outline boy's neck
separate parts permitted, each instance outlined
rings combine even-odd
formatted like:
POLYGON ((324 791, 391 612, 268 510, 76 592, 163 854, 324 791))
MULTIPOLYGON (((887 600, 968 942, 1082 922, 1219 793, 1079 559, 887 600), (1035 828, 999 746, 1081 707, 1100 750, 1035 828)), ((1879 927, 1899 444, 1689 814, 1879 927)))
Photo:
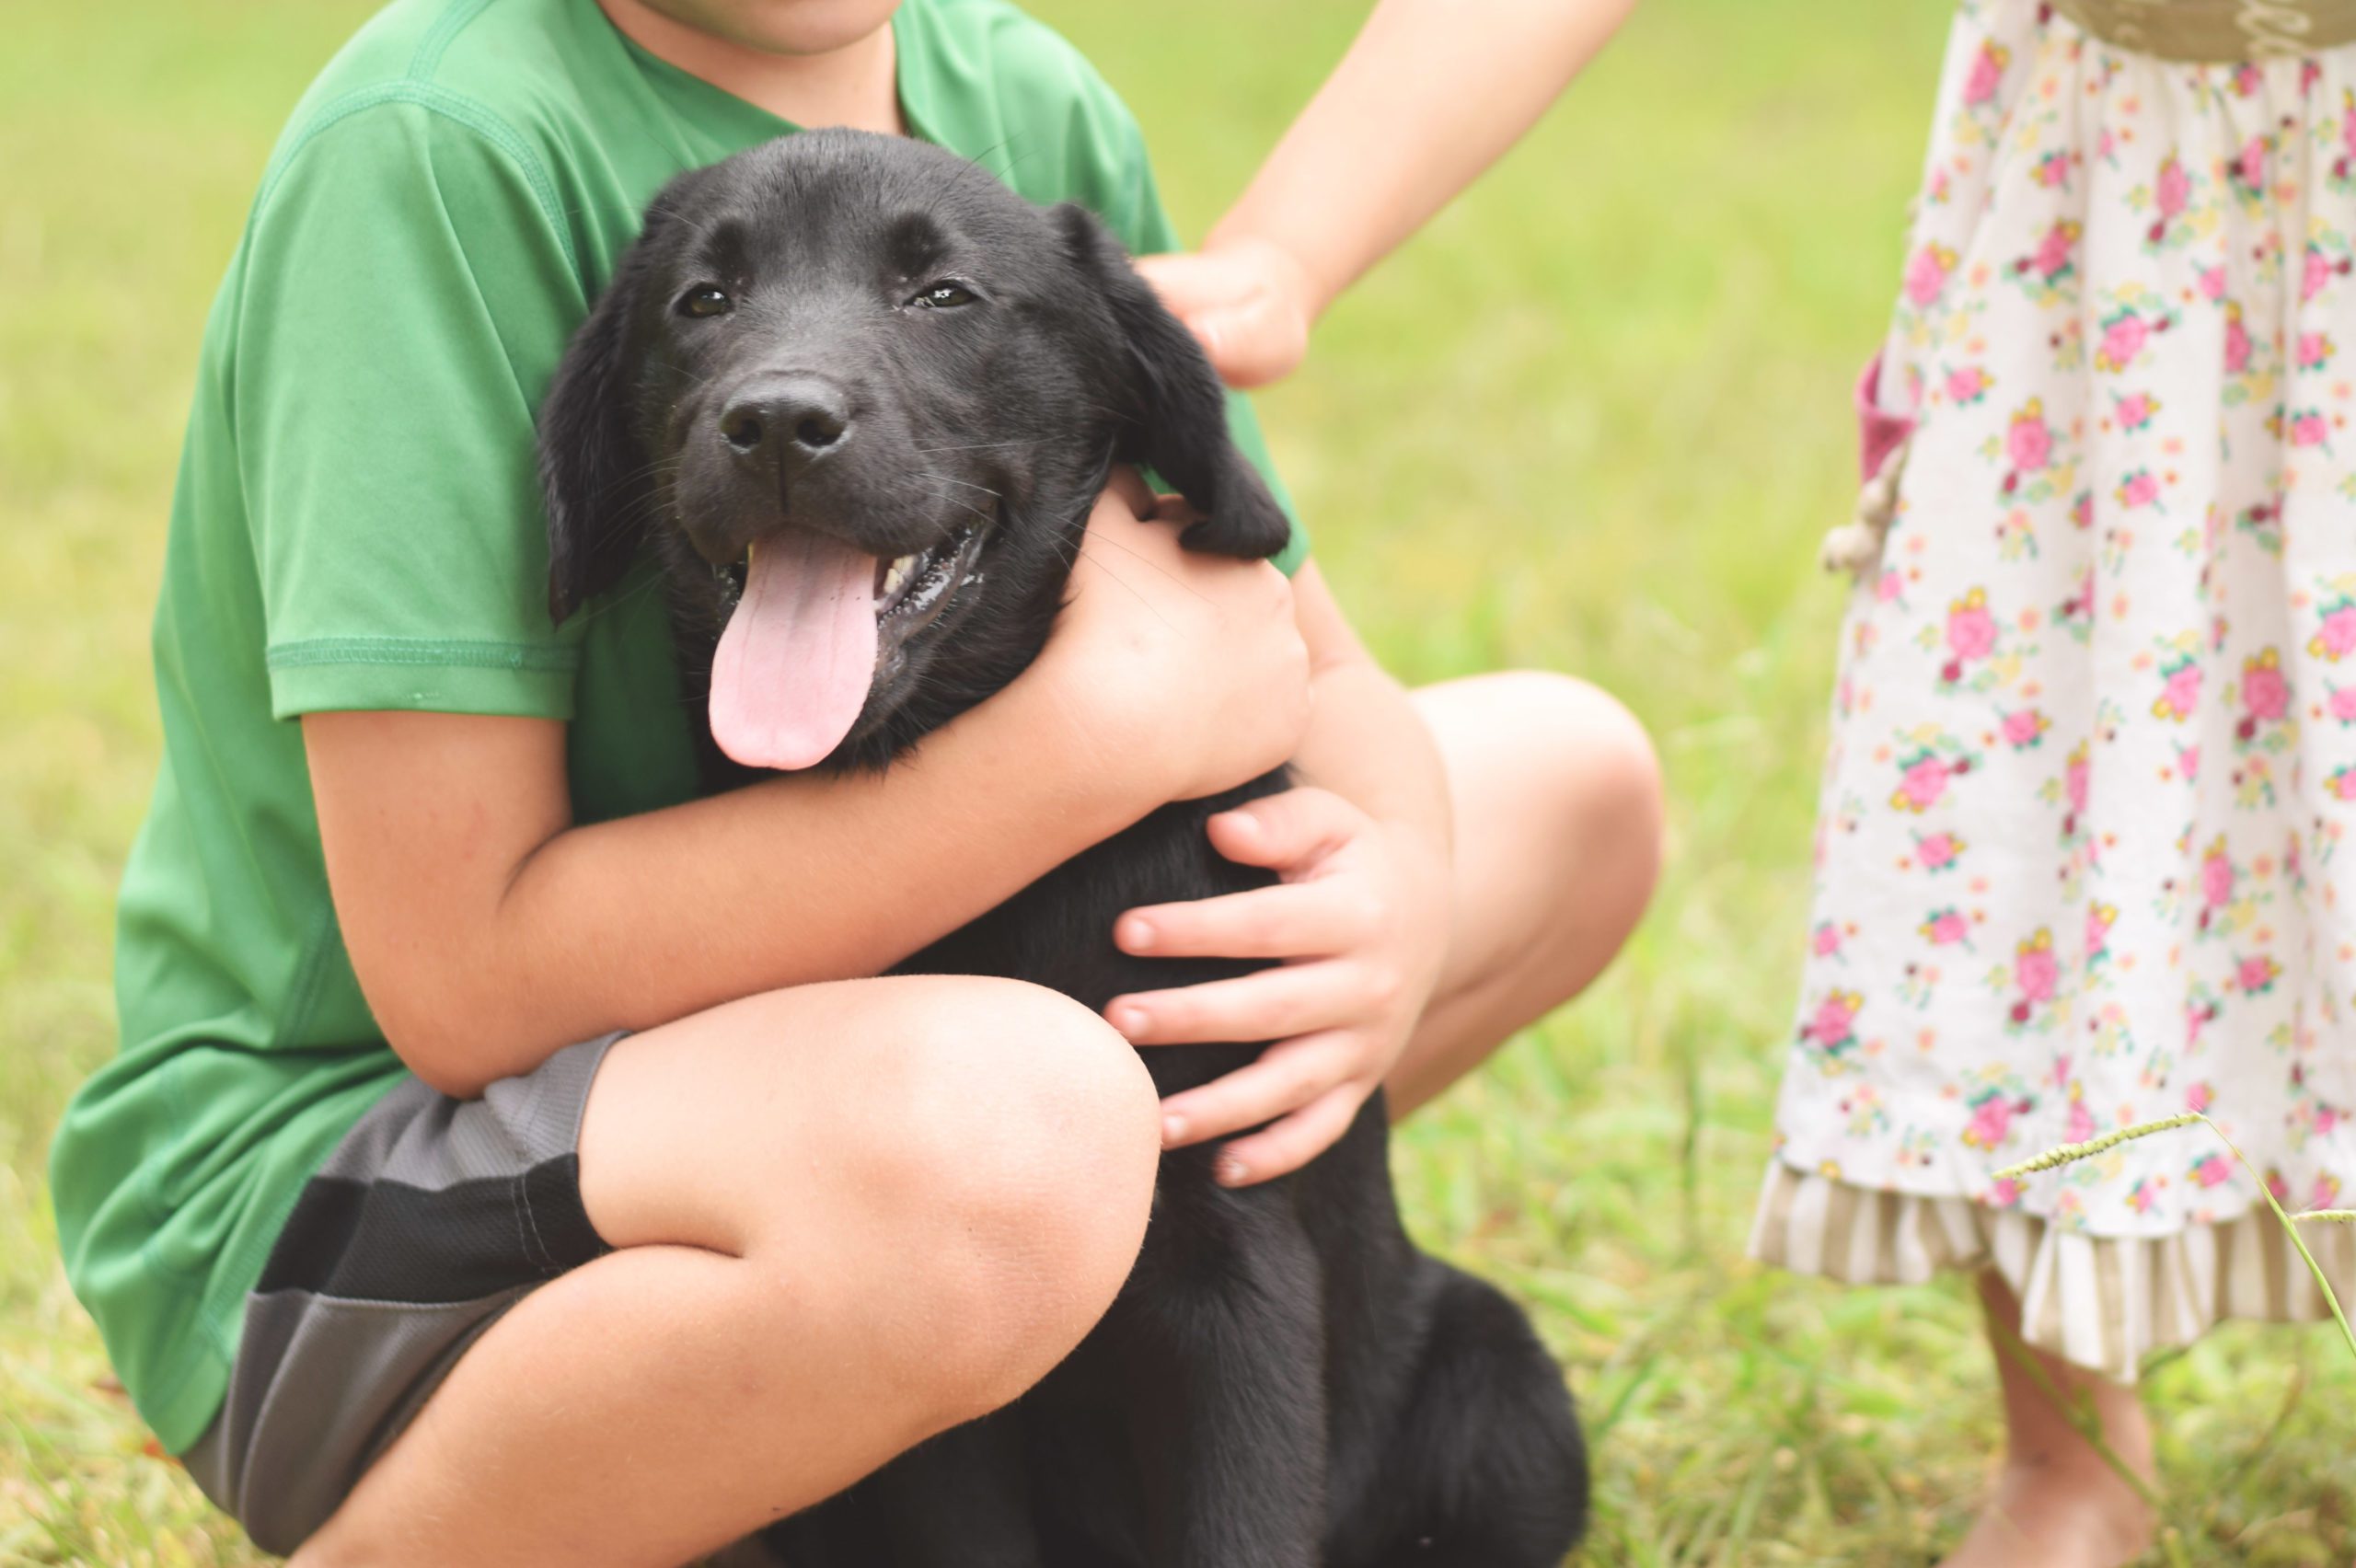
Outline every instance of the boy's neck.
POLYGON ((897 96, 895 43, 888 19, 871 32, 824 52, 803 53, 767 49, 691 26, 644 0, 597 0, 605 14, 622 33, 660 59, 803 128, 847 127, 892 134, 907 133, 897 96))

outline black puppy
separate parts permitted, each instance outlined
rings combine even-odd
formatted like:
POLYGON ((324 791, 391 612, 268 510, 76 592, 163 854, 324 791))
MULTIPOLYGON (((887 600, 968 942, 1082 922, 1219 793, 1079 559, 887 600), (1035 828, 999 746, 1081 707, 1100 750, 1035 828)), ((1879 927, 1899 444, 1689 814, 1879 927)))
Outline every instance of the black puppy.
MULTIPOLYGON (((776 141, 672 182, 564 361, 540 421, 556 617, 617 582, 646 544, 665 562, 690 698, 709 699, 716 769, 879 767, 1018 674, 1047 637, 1093 500, 1115 459, 1148 465, 1197 510, 1188 547, 1258 558, 1283 547, 1287 520, 1228 436, 1221 390, 1200 352, 1081 208, 1036 209, 958 157, 912 141, 832 131, 776 141)), ((1547 1568, 1580 1532, 1588 1485, 1580 1437, 1563 1383, 1519 1310, 1489 1286, 1419 1253, 1402 1229, 1389 1180, 1385 1110, 1378 1094, 1334 1148, 1294 1177, 1235 1192, 1214 1182, 1207 1147, 1165 1156, 1145 1251, 1116 1304, 1078 1352, 1015 1407, 947 1434, 770 1533, 792 1568, 1547 1568)), ((901 966, 903 972, 1004 974, 1051 986, 1099 1009, 1116 994, 1242 974, 1253 964, 1137 960, 1112 945, 1114 917, 1133 905, 1230 894, 1267 880, 1213 853, 1203 827, 1213 812, 1287 787, 1282 770, 1218 799, 1169 805, 901 966)), ((1227 1074, 1262 1048, 1244 1043, 1147 1052, 1164 1094, 1227 1074)))

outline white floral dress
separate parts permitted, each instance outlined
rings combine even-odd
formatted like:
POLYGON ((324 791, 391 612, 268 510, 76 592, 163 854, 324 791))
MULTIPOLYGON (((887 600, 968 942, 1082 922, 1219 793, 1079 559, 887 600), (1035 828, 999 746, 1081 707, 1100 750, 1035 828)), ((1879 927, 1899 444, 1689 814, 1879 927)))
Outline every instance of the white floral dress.
MULTIPOLYGON (((2164 1133, 2018 1183, 1992 1172, 2051 1147, 2191 1109, 2214 1116, 2292 1210, 2347 1202, 2356 1180, 2356 47, 2239 65, 2172 64, 2104 44, 2030 0, 1966 0, 1956 25, 1898 312, 1865 406, 1869 463, 1897 447, 1895 516, 1848 614, 1818 837, 1812 937, 1754 1251, 1773 1262, 1857 1282, 1918 1280, 1938 1266, 1998 1266, 2022 1295, 2031 1342, 2124 1379, 2150 1348, 2186 1342, 2223 1316, 2314 1318, 2323 1303, 2244 1170, 2206 1127, 2164 1133)), ((2344 1291, 2356 1285, 2356 1240, 2346 1227, 2310 1228, 2344 1291)))

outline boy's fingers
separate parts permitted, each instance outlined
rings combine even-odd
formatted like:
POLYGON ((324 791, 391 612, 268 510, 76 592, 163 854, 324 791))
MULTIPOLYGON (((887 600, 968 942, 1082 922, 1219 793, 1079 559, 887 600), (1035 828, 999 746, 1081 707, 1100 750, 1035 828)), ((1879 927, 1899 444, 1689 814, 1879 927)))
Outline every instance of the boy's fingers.
POLYGON ((1226 1186, 1245 1186, 1283 1176, 1301 1168, 1334 1144, 1349 1129, 1370 1090, 1354 1079, 1335 1087, 1293 1114, 1261 1132, 1234 1141, 1222 1150, 1216 1165, 1217 1179, 1226 1186))
POLYGON ((1353 966, 1335 962, 1278 966, 1242 977, 1160 991, 1116 997, 1104 1009, 1105 1018, 1134 1044, 1149 1045, 1279 1040, 1353 1021, 1362 1009, 1366 983, 1353 966))
POLYGON ((1164 1147, 1182 1147, 1275 1121, 1315 1101, 1346 1080, 1355 1064, 1345 1035, 1326 1033, 1279 1042, 1254 1062, 1206 1085, 1169 1098, 1162 1105, 1164 1147))
POLYGON ((1296 868, 1332 851, 1365 824, 1364 813, 1342 797, 1314 786, 1303 786, 1253 801, 1210 818, 1207 829, 1214 847, 1227 859, 1243 864, 1275 869, 1296 868))
POLYGON ((1138 956, 1292 960, 1325 956, 1350 951, 1369 940, 1379 920, 1365 896, 1331 880, 1284 884, 1196 901, 1138 908, 1122 916, 1114 928, 1116 946, 1138 956))

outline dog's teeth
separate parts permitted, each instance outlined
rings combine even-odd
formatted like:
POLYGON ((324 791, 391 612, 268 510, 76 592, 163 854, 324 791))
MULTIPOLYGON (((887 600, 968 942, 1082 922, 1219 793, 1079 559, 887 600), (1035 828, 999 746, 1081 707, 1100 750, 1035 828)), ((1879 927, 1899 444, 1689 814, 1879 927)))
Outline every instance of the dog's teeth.
POLYGON ((898 558, 891 562, 885 572, 883 588, 884 594, 887 597, 898 592, 907 582, 918 558, 913 554, 898 558))

